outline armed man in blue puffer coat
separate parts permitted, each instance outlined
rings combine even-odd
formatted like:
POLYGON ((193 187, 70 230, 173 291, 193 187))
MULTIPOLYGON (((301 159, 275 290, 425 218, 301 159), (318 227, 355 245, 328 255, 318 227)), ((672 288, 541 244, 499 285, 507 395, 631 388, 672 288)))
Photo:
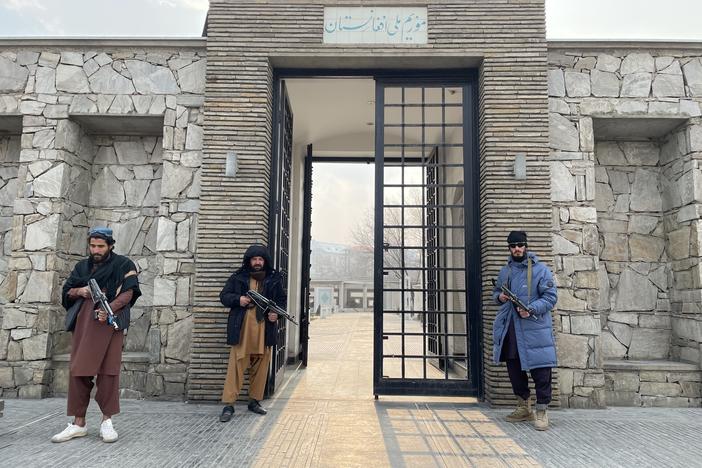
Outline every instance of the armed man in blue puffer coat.
POLYGON ((557 302, 557 290, 550 269, 533 253, 528 251, 527 234, 523 231, 511 231, 507 239, 510 256, 507 264, 501 269, 493 291, 493 299, 501 306, 495 320, 493 330, 493 353, 495 363, 506 362, 509 378, 518 402, 517 409, 506 417, 509 422, 534 421, 534 425, 537 430, 548 430, 547 408, 552 396, 552 368, 556 366, 556 351, 552 325, 551 311, 557 302), (535 384, 536 398, 536 413, 532 412, 527 372, 529 371, 535 384), (529 310, 516 306, 501 289, 504 284, 529 310))

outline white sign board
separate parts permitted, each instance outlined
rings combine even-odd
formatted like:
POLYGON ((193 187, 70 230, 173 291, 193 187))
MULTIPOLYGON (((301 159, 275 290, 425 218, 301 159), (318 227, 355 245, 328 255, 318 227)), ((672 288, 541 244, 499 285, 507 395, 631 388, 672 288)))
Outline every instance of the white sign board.
POLYGON ((324 7, 324 30, 323 43, 328 44, 427 44, 427 7, 324 7))

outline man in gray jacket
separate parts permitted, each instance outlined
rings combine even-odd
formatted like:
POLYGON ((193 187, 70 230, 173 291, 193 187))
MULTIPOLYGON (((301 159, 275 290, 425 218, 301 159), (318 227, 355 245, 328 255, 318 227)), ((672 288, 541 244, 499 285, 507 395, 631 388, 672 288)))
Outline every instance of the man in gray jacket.
POLYGON ((493 299, 501 306, 496 317, 493 329, 493 353, 495 363, 506 362, 509 378, 518 402, 516 410, 507 416, 507 420, 512 422, 533 420, 536 430, 548 430, 547 408, 551 400, 552 388, 552 368, 556 366, 556 355, 555 340, 553 335, 551 311, 557 302, 557 292, 551 271, 536 255, 528 251, 527 234, 523 231, 511 231, 507 239, 510 256, 506 265, 501 269, 493 291, 493 299), (536 414, 532 413, 527 371, 529 371, 534 382, 536 394, 536 414), (501 289, 504 284, 529 309, 524 309, 515 305, 501 289))

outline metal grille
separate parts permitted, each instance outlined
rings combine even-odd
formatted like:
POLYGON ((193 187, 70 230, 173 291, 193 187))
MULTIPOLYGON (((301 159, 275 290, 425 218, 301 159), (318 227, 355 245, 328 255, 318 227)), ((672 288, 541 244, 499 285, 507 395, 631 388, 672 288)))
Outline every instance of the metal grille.
MULTIPOLYGON (((293 118, 285 83, 281 81, 277 100, 279 107, 276 129, 276 150, 274 154, 272 171, 270 220, 269 225, 269 245, 271 246, 274 266, 282 275, 283 287, 287 288, 288 281, 290 237, 290 197, 292 162, 293 118)), ((275 382, 282 376, 287 358, 287 322, 281 318, 278 322, 277 335, 277 342, 273 351, 272 362, 272 370, 268 384, 268 392, 273 393, 275 389, 275 382)))
MULTIPOLYGON (((466 129, 474 125, 472 99, 474 88, 470 82, 457 82, 378 80, 376 91, 376 210, 375 334, 374 387, 375 394, 475 394, 477 390, 477 362, 481 358, 470 338, 472 318, 478 314, 476 306, 469 310, 466 260, 468 242, 477 242, 473 229, 466 229, 466 203, 475 203, 472 182, 475 175, 473 132, 466 129)), ((480 297, 475 290, 471 297, 480 297)))

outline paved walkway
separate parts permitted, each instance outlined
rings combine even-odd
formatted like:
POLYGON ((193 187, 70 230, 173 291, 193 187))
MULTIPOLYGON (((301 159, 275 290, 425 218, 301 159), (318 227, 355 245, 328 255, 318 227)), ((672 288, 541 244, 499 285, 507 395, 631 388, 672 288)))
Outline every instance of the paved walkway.
POLYGON ((470 399, 384 398, 374 402, 371 389, 372 355, 372 322, 370 314, 338 314, 312 323, 311 357, 308 369, 289 372, 290 378, 276 397, 263 403, 270 413, 263 417, 250 413, 240 404, 231 423, 218 423, 219 405, 127 400, 122 401, 122 413, 113 420, 121 438, 116 444, 104 444, 97 437, 100 416, 93 401, 88 417, 90 436, 55 445, 48 440, 66 424, 65 399, 25 400, 6 400, 4 415, 0 420, 0 466, 43 467, 76 467, 305 466, 335 467, 356 466, 490 466, 617 467, 702 466, 702 409, 652 409, 560 410, 551 412, 552 429, 539 434, 528 423, 510 424, 501 420, 508 411, 491 409, 470 399))

